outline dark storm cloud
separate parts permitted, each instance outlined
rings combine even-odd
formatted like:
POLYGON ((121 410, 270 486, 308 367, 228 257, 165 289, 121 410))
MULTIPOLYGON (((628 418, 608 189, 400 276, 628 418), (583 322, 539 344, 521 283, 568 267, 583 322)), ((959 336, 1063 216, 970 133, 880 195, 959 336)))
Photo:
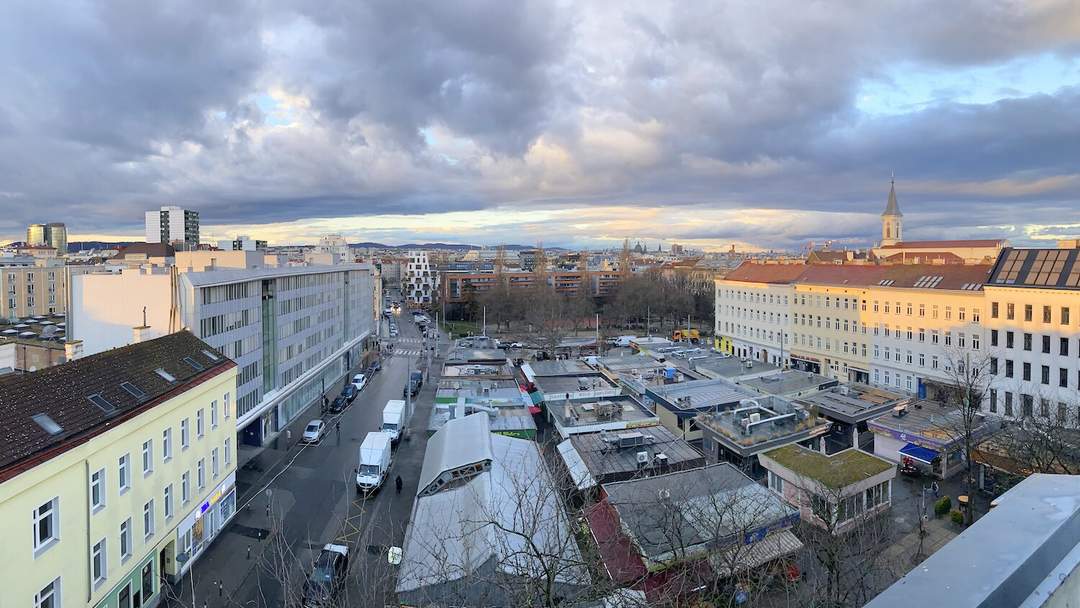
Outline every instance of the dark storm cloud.
POLYGON ((10 3, 0 10, 0 236, 16 238, 29 221, 67 221, 75 233, 138 230, 143 210, 170 202, 200 209, 205 224, 252 224, 393 213, 416 214, 536 205, 620 205, 768 209, 862 213, 839 221, 811 215, 806 221, 772 227, 742 221, 685 233, 679 237, 792 245, 813 240, 871 238, 894 170, 911 235, 976 234, 991 226, 1079 223, 1080 73, 1061 90, 1032 94, 1001 91, 1008 99, 980 105, 962 104, 963 78, 936 90, 901 115, 866 115, 857 100, 866 82, 889 83, 901 69, 963 70, 1047 56, 1075 62, 1080 55, 1080 4, 1073 2, 895 2, 853 3, 721 2, 663 3, 469 0, 465 2, 279 2, 10 3))

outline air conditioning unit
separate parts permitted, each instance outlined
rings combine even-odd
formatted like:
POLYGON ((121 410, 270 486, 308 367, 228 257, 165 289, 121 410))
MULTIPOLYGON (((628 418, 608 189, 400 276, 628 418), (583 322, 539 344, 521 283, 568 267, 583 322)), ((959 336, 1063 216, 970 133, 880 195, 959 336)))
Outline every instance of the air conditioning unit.
POLYGON ((761 417, 760 413, 756 412, 752 412, 754 413, 749 414, 749 423, 753 424, 756 423, 760 422, 761 417))
POLYGON ((657 466, 662 468, 668 465, 668 458, 666 454, 661 453, 657 453, 654 457, 654 461, 657 466))
POLYGON ((849 394, 849 387, 845 385, 841 385, 839 388, 839 394, 844 395, 846 395, 845 396, 849 394))
POLYGON ((644 466, 648 464, 650 459, 648 451, 640 451, 636 453, 636 461, 639 467, 644 466))

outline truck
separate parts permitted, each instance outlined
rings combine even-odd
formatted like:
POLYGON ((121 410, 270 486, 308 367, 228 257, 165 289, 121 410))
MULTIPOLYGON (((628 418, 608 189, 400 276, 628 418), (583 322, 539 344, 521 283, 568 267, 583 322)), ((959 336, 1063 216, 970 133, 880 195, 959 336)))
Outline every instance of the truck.
POLYGON ((409 417, 408 404, 402 400, 389 400, 386 404, 383 411, 383 423, 381 428, 382 432, 390 436, 392 444, 397 444, 402 437, 408 435, 408 425, 409 417))
POLYGON ((676 342, 686 341, 687 340, 695 344, 700 341, 700 331, 697 329, 678 329, 673 332, 672 340, 676 342))
POLYGON ((367 495, 375 492, 381 487, 388 475, 393 456, 390 436, 380 431, 374 431, 367 434, 359 449, 359 462, 356 471, 356 493, 367 495))

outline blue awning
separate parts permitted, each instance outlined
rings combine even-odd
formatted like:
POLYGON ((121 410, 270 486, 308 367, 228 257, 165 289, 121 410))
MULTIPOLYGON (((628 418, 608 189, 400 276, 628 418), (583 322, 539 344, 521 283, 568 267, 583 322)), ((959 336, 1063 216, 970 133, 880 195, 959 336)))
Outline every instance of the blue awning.
POLYGON ((899 450, 900 454, 904 455, 927 464, 932 464, 932 461, 939 456, 939 452, 911 443, 909 443, 899 450))

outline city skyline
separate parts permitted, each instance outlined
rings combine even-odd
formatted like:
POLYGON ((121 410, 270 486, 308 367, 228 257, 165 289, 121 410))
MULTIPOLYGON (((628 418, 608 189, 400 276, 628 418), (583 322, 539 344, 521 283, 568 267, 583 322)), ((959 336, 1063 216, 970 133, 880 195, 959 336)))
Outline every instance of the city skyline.
POLYGON ((342 233, 350 242, 454 242, 493 246, 503 241, 611 248, 626 238, 658 239, 704 249, 799 249, 810 241, 866 246, 873 243, 892 172, 908 219, 907 238, 1006 238, 1017 245, 1046 243, 1079 234, 1080 10, 1074 3, 988 4, 931 11, 917 4, 783 6, 634 4, 483 3, 451 9, 442 5, 311 7, 272 2, 230 7, 32 5, 7 9, 0 73, 9 84, 0 95, 1 240, 18 240, 44 207, 79 240, 140 240, 144 211, 171 204, 200 211, 207 242, 243 233, 275 243, 311 243, 324 233, 342 233))

